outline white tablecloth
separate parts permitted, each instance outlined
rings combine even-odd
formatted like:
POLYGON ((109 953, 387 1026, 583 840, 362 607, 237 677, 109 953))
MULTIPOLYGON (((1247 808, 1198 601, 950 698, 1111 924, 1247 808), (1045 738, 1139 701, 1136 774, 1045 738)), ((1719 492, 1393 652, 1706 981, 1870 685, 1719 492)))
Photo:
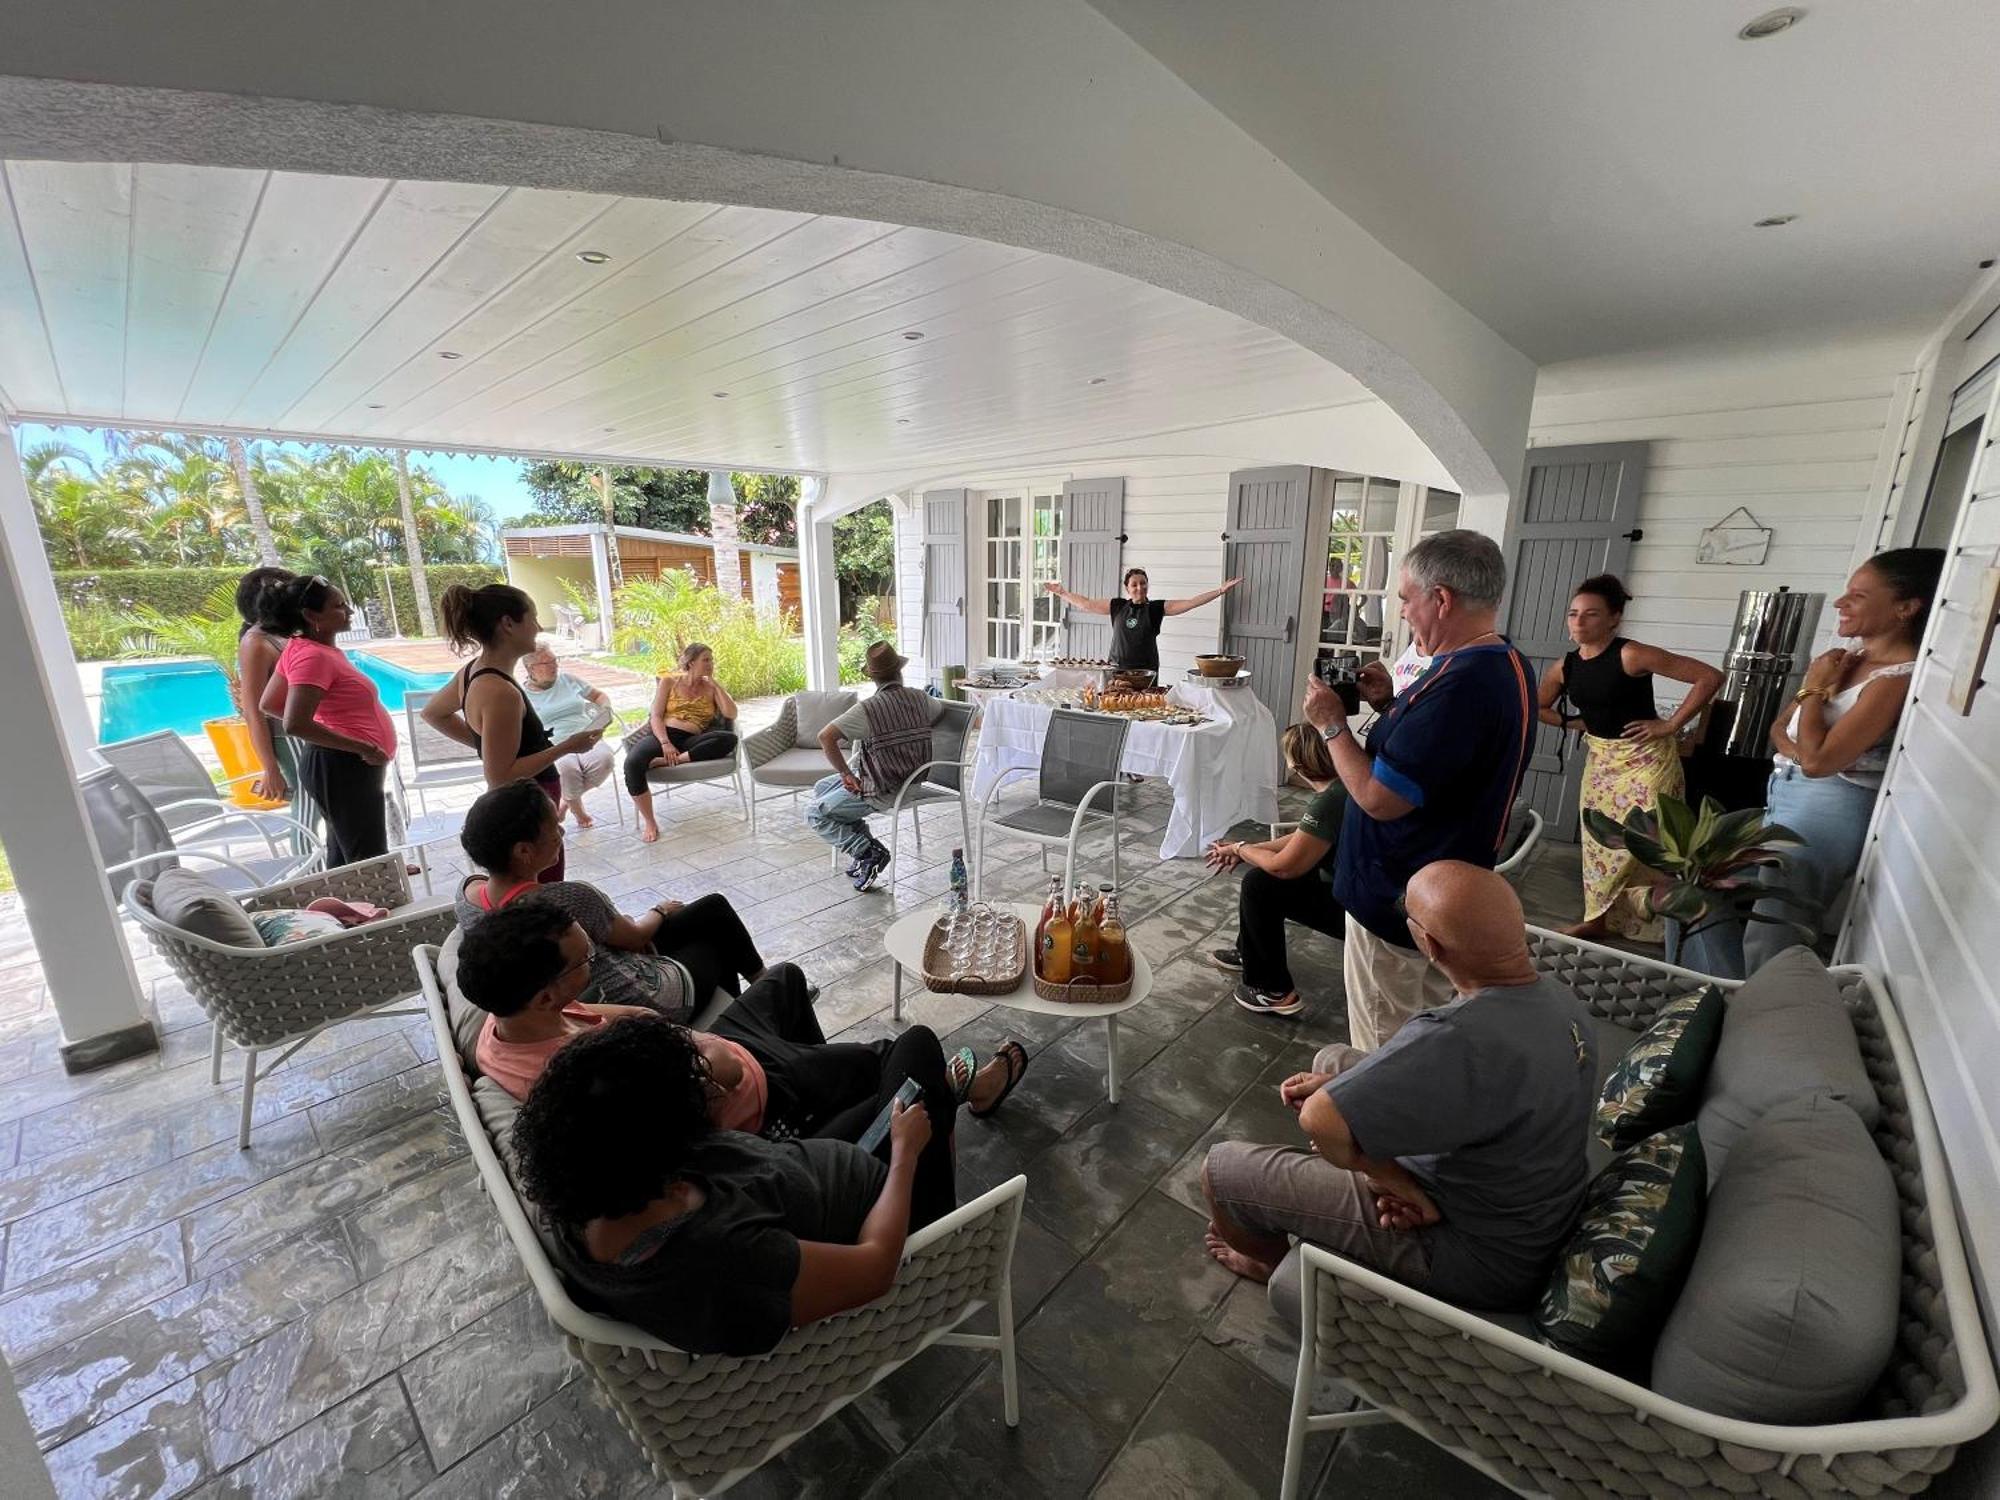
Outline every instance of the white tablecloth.
MULTIPOLYGON (((1267 823, 1276 819, 1281 763, 1274 717, 1247 689, 1215 690, 1184 683, 1173 688, 1172 697, 1211 716, 1211 723, 1192 728, 1142 721, 1131 724, 1121 764, 1124 771, 1164 779, 1173 791, 1174 807, 1160 850, 1161 858, 1193 857, 1245 818, 1267 823)), ((973 797, 983 799, 998 777, 1011 768, 1039 766, 1042 742, 1053 708, 1015 698, 995 698, 985 704, 974 770, 973 797)), ((1016 781, 1033 788, 1027 777, 1016 781)))

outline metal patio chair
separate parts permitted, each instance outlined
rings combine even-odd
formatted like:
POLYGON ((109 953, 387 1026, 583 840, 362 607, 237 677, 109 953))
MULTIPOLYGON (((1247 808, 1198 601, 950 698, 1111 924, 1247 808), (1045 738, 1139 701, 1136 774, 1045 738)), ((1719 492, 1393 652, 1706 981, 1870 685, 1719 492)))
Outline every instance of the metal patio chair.
MULTIPOLYGON (((916 849, 922 851, 919 809, 924 805, 955 801, 959 809, 964 848, 972 848, 968 800, 969 770, 965 758, 976 709, 971 703, 945 701, 943 714, 930 726, 933 758, 916 767, 899 788, 889 813, 892 873, 901 870, 894 857, 899 843, 900 818, 905 809, 909 810, 916 849)), ((892 896, 900 874, 891 873, 892 896)))
POLYGON ((484 770, 479 753, 440 732, 423 720, 421 710, 436 694, 430 691, 410 691, 405 694, 403 711, 406 722, 404 742, 413 768, 407 779, 403 774, 400 756, 391 759, 397 793, 407 819, 408 793, 416 792, 420 818, 428 815, 426 792, 440 788, 484 782, 484 770))
POLYGON ((1050 846, 1064 847, 1064 891, 1072 889, 1077 842, 1087 822, 1109 820, 1112 840, 1112 884, 1120 885, 1120 809, 1124 782, 1120 767, 1130 721, 1117 717, 1059 709, 1053 713, 1043 739, 1039 767, 1010 767, 996 776, 980 806, 975 857, 975 889, 983 890, 984 851, 987 827, 1039 844, 1044 873, 1050 846), (1027 806, 995 817, 991 807, 1003 784, 1032 771, 1038 774, 1037 799, 1027 806))
MULTIPOLYGON (((161 812, 116 765, 93 769, 77 779, 82 799, 114 897, 121 895, 133 880, 158 874, 187 860, 212 868, 218 883, 231 890, 248 890, 293 877, 316 865, 323 853, 315 837, 310 854, 298 855, 271 838, 264 854, 245 854, 241 859, 217 850, 226 846, 196 837, 183 843, 161 812)), ((198 823, 187 826, 194 835, 207 831, 198 823)))
MULTIPOLYGON (((665 795, 675 788, 728 780, 738 800, 746 820, 750 820, 750 793, 744 781, 740 736, 738 746, 727 758, 667 766, 654 766, 647 771, 647 784, 658 795, 665 795)), ((621 753, 630 748, 628 741, 649 726, 642 723, 623 736, 618 742, 621 753)), ((719 718, 714 725, 716 729, 734 732, 736 720, 719 718)), ((624 795, 621 766, 614 774, 620 797, 624 795)), ((621 826, 623 821, 622 806, 617 810, 621 826)))
MULTIPOLYGON (((233 782, 217 784, 186 742, 172 730, 162 730, 96 747, 99 757, 123 776, 133 791, 160 817, 175 848, 213 850, 228 858, 238 844, 261 843, 271 861, 290 853, 293 873, 315 867, 324 849, 317 832, 279 808, 259 809, 229 801, 222 791, 233 782)), ((150 848, 133 850, 133 854, 158 852, 150 848)), ((258 772, 235 779, 250 781, 258 772)))
POLYGON ((456 932, 442 947, 418 946, 413 955, 447 1095, 487 1193, 550 1321, 611 1402, 622 1424, 675 1497, 721 1494, 935 1343, 968 1347, 999 1355, 1003 1419, 1011 1429, 1019 1420, 1011 1266, 1027 1179, 1017 1175, 908 1237, 895 1286, 871 1304, 792 1330, 770 1353, 747 1357, 690 1354, 633 1325, 585 1311, 573 1301, 538 1230, 540 1216, 515 1187, 510 1130, 520 1105, 467 1062, 477 1014, 455 989, 456 932), (971 1333, 968 1326, 990 1313, 995 1332, 971 1333))

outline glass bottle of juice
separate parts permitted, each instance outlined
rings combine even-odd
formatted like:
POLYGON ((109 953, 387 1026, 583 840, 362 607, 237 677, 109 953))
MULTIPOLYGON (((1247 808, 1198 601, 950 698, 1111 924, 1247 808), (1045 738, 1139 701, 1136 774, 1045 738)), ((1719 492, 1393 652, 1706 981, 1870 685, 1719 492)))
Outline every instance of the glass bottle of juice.
POLYGON ((1044 927, 1040 954, 1042 979, 1054 984, 1067 984, 1074 976, 1074 925, 1067 907, 1059 904, 1044 927))
POLYGON ((1072 978, 1077 980, 1098 979, 1097 965, 1099 959, 1098 926, 1094 911, 1094 897, 1088 885, 1079 885, 1074 909, 1076 913, 1073 924, 1072 978))
POLYGON ((1060 875, 1051 875, 1049 891, 1042 908, 1034 936, 1033 952, 1035 956, 1035 966, 1038 973, 1042 971, 1048 930, 1055 917, 1065 910, 1060 875))
POLYGON ((1108 886, 1103 888, 1103 915, 1098 925, 1097 942, 1098 957, 1096 977, 1104 984, 1122 984, 1131 977, 1131 956, 1115 890, 1108 886))
POLYGON ((1100 884, 1097 888, 1093 906, 1093 913, 1101 929, 1106 914, 1107 900, 1114 888, 1109 884, 1100 884))

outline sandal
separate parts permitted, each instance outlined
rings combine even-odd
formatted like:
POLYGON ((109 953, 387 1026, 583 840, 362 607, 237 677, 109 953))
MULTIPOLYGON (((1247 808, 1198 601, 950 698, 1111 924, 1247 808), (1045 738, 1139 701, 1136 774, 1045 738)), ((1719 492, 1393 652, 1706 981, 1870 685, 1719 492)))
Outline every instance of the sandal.
POLYGON ((976 1054, 970 1046, 961 1047, 946 1058, 945 1068, 955 1104, 963 1107, 969 1097, 978 1065, 976 1054))
POLYGON ((1021 1042, 1009 1040, 996 1051, 995 1057, 1006 1059, 1008 1070, 1007 1081, 992 1103, 984 1110, 968 1109, 968 1113, 977 1118, 985 1118, 995 1114, 1026 1074, 1029 1058, 1021 1042))

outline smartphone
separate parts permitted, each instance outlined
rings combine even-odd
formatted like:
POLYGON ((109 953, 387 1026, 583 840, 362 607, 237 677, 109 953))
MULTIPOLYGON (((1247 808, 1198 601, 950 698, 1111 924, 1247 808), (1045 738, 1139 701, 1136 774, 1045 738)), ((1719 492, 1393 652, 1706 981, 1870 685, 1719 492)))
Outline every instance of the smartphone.
POLYGON ((1337 657, 1329 655, 1321 658, 1315 663, 1314 674, 1326 685, 1332 688, 1340 698, 1347 716, 1354 716, 1360 711, 1360 697, 1355 671, 1337 657))
POLYGON ((923 1088, 913 1079, 906 1079, 897 1091, 890 1103, 885 1105, 858 1142, 862 1150, 873 1153, 887 1140, 894 1106, 899 1103, 907 1107, 921 1098, 923 1088))

